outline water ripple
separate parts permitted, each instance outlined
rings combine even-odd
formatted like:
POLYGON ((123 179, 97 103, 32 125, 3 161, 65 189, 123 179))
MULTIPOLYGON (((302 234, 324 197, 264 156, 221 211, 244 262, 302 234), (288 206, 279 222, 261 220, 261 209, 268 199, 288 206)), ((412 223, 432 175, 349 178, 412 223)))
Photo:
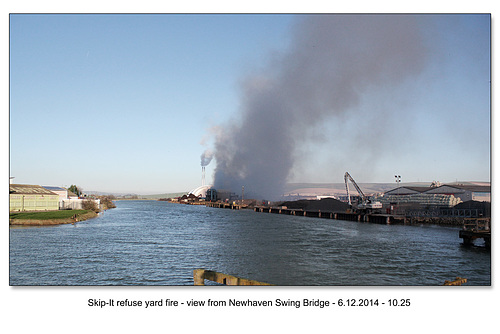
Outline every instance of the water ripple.
POLYGON ((469 285, 491 285, 491 253, 482 248, 462 246, 456 228, 382 225, 241 211, 227 210, 150 201, 119 201, 116 208, 95 219, 74 225, 65 225, 40 228, 10 228, 10 285, 193 285, 192 273, 195 268, 205 268, 280 285, 392 285, 438 285, 457 276, 466 277, 469 285))

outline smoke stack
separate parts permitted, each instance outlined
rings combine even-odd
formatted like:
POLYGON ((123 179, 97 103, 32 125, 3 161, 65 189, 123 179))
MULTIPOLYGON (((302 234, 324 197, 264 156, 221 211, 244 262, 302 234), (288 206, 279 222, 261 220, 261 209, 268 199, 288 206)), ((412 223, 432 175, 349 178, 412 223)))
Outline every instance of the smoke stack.
POLYGON ((205 166, 202 166, 202 186, 205 186, 205 166))

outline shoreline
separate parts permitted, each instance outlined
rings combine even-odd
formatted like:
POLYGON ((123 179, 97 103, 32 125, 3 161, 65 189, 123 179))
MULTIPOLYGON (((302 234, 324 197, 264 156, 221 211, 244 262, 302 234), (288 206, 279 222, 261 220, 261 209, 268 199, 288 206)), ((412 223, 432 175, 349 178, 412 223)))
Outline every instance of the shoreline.
POLYGON ((78 216, 74 218, 50 219, 45 220, 27 219, 9 219, 9 226, 49 226, 65 224, 70 224, 83 221, 94 218, 98 216, 98 214, 92 211, 83 214, 78 216))

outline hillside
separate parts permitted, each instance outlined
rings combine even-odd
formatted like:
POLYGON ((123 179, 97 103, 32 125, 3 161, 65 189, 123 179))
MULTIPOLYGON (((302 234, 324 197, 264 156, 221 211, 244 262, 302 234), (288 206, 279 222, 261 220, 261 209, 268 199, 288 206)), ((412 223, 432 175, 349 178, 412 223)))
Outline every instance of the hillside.
POLYGON ((144 199, 152 199, 169 198, 173 198, 182 196, 188 193, 189 192, 179 192, 177 193, 165 193, 161 194, 143 195, 139 195, 139 198, 144 199))
MULTIPOLYGON (((285 187, 284 194, 287 195, 313 196, 330 195, 346 195, 345 183, 288 183, 285 187)), ((379 193, 383 193, 396 188, 397 186, 395 182, 390 183, 358 183, 359 186, 366 195, 371 195, 379 193)), ((172 198, 181 196, 188 193, 188 191, 184 192, 141 195, 134 195, 141 199, 149 199, 172 198)), ((407 182, 399 184, 401 186, 430 186, 431 182, 407 182)), ((123 194, 99 192, 95 192, 89 191, 88 193, 99 195, 107 195, 111 194, 117 197, 130 196, 132 194, 123 194)), ((489 185, 489 182, 467 182, 461 181, 458 183, 463 184, 489 185)), ((349 184, 350 191, 355 191, 354 186, 349 184)))
MULTIPOLYGON (((318 195, 322 195, 345 194, 346 190, 345 187, 345 183, 291 183, 286 185, 285 194, 296 194, 313 196, 318 195)), ((397 187, 395 183, 359 183, 358 185, 366 195, 385 192, 397 187)), ((401 186, 426 186, 431 184, 427 182, 423 183, 401 183, 401 186)), ((355 192, 354 186, 349 183, 349 189, 355 192)))

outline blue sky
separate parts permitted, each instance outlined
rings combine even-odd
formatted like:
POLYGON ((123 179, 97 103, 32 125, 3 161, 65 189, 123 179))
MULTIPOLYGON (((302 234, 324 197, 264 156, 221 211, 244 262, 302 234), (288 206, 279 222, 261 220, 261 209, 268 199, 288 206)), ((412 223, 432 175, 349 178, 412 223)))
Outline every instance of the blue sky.
MULTIPOLYGON (((230 119, 238 119, 242 101, 241 82, 253 73, 265 71, 271 60, 277 62, 291 44, 293 30, 299 17, 288 15, 10 15, 10 173, 18 183, 67 186, 76 184, 87 190, 149 194, 192 190, 201 184, 200 155, 207 149, 213 149, 213 127, 222 127, 230 119)), ((490 20, 489 15, 468 15, 442 16, 432 15, 421 18, 428 55, 424 69, 416 76, 398 86, 365 93, 350 115, 330 118, 318 126, 313 137, 296 148, 302 158, 295 164, 290 182, 343 182, 343 172, 349 171, 358 182, 394 182, 394 174, 402 175, 403 182, 420 181, 490 181, 490 20), (358 152, 368 140, 378 149, 358 152)), ((207 167, 207 181, 211 182, 216 160, 207 167)))

